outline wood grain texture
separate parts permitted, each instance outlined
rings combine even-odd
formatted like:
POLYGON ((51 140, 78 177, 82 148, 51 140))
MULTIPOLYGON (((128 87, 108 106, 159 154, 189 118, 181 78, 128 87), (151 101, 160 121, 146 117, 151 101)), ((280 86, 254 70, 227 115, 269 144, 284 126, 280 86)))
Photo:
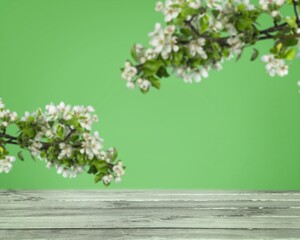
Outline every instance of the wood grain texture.
POLYGON ((0 191, 0 239, 106 239, 220 239, 300 239, 300 192, 249 192, 219 191, 0 191))

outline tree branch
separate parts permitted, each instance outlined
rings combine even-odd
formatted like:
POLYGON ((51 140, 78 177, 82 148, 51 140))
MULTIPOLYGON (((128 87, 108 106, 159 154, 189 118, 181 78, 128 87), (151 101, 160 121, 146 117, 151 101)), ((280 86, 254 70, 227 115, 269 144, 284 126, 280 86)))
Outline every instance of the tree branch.
POLYGON ((293 6, 296 18, 296 21, 299 26, 300 20, 298 10, 298 0, 293 0, 293 6))

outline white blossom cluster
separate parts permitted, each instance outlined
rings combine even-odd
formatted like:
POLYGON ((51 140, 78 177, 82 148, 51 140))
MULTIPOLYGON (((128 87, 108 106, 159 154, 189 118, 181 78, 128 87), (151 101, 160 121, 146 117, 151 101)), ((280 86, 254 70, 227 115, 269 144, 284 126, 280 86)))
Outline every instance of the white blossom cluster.
POLYGON ((17 120, 17 116, 18 117, 16 112, 12 112, 8 109, 5 109, 5 105, 0 97, 0 129, 4 129, 4 128, 8 127, 9 124, 13 123, 17 120))
POLYGON ((87 155, 88 159, 92 160, 95 156, 96 157, 99 159, 103 156, 101 155, 100 154, 100 150, 102 149, 104 140, 101 138, 100 137, 98 132, 97 131, 92 135, 85 133, 83 134, 84 142, 82 143, 82 147, 80 150, 81 153, 87 155))
POLYGON ((15 157, 11 156, 6 156, 2 159, 0 159, 0 173, 4 172, 5 173, 9 173, 12 167, 12 163, 15 161, 15 157))
MULTIPOLYGON (((233 24, 229 24, 229 19, 225 18, 221 21, 211 18, 208 26, 212 31, 221 32, 225 27, 233 37, 228 39, 228 43, 231 47, 230 57, 221 60, 199 68, 193 68, 185 66, 172 67, 178 78, 183 78, 184 82, 189 83, 195 82, 198 83, 204 78, 208 78, 208 71, 212 69, 221 70, 223 61, 231 58, 235 55, 240 53, 245 44, 240 40, 240 36, 234 36, 238 33, 233 24)), ((136 54, 137 60, 140 64, 144 64, 148 60, 153 60, 160 56, 164 59, 169 59, 171 54, 178 52, 180 48, 177 42, 177 38, 174 34, 176 31, 176 26, 171 24, 164 29, 162 27, 160 23, 156 23, 154 31, 149 33, 150 41, 150 48, 145 48, 142 44, 137 44, 133 47, 136 54)), ((199 9, 202 5, 200 0, 167 0, 164 5, 161 1, 156 4, 156 11, 162 12, 164 15, 167 23, 177 18, 182 10, 179 6, 181 4, 188 4, 189 7, 195 9, 199 9)), ((145 78, 135 78, 138 74, 138 68, 127 61, 122 73, 122 78, 127 81, 127 87, 130 89, 134 89, 136 83, 142 91, 146 91, 150 89, 152 82, 145 78)), ((208 57, 205 49, 206 39, 200 37, 200 38, 190 41, 187 47, 191 57, 197 56, 203 59, 207 59, 208 57)), ((235 11, 231 9, 233 5, 228 3, 227 1, 211 0, 206 2, 208 7, 218 9, 224 11, 224 14, 229 11, 235 11)), ((199 23, 201 16, 197 17, 191 22, 198 28, 200 28, 199 23)), ((250 10, 255 6, 249 4, 249 1, 245 0, 236 0, 236 2, 242 2, 247 5, 250 10)), ((188 16, 186 20, 190 20, 190 16, 188 16)))
MULTIPOLYGON (((121 177, 125 172, 125 168, 120 161, 113 163, 116 159, 117 155, 116 149, 112 148, 104 151, 103 146, 104 141, 100 136, 98 131, 91 132, 93 123, 98 122, 98 117, 94 112, 94 107, 75 106, 67 105, 62 102, 57 105, 51 103, 45 107, 45 111, 39 109, 32 113, 27 112, 18 120, 16 113, 12 113, 8 110, 5 110, 5 106, 0 98, 0 121, 14 122, 19 127, 20 133, 18 137, 14 137, 4 133, 7 131, 0 132, 0 140, 5 144, 13 143, 18 145, 22 148, 28 149, 32 157, 45 161, 47 168, 56 168, 57 172, 66 178, 74 178, 79 174, 86 170, 86 166, 90 168, 88 172, 96 175, 95 180, 97 183, 100 179, 107 185, 106 176, 110 176, 117 182, 121 182, 121 177)), ((9 172, 15 159, 14 157, 10 157, 4 145, 0 145, 0 172, 9 172)))
MULTIPOLYGON (((44 112, 40 109, 32 113, 26 112, 24 116, 21 119, 21 121, 26 122, 30 120, 39 126, 39 131, 35 134, 34 138, 31 142, 29 149, 32 155, 41 159, 42 159, 40 150, 43 146, 39 141, 45 138, 49 139, 64 138, 76 127, 72 125, 68 128, 66 125, 58 123, 59 124, 51 124, 58 119, 68 121, 74 119, 73 124, 79 124, 85 131, 90 131, 93 123, 98 121, 97 115, 92 115, 94 108, 90 106, 86 107, 82 106, 77 106, 71 107, 70 105, 66 105, 62 102, 58 105, 50 104, 45 107, 46 111, 44 112), (62 129, 62 134, 60 137, 58 128, 62 129)), ((57 159, 61 159, 66 156, 71 157, 72 148, 68 145, 62 142, 59 146, 60 146, 61 151, 57 159)))
MULTIPOLYGON (((122 162, 120 161, 113 167, 113 171, 116 176, 115 178, 115 182, 120 182, 121 180, 121 175, 122 177, 125 173, 124 167, 122 162)), ((106 183, 106 185, 110 183, 114 178, 115 177, 111 174, 103 176, 102 180, 105 185, 106 183)))
MULTIPOLYGON (((85 169, 81 166, 77 165, 69 167, 65 167, 61 165, 57 165, 55 166, 57 169, 57 173, 62 175, 65 178, 76 178, 78 174, 81 174, 84 170, 85 169)), ((50 168, 48 164, 47 166, 49 168, 50 168)))
POLYGON ((288 65, 286 65, 284 60, 282 59, 276 59, 274 55, 270 54, 262 56, 262 61, 266 63, 266 69, 270 76, 273 77, 276 75, 282 77, 288 74, 288 65))
POLYGON ((157 2, 155 9, 156 11, 161 12, 164 14, 165 18, 165 22, 169 22, 173 20, 174 19, 176 19, 182 10, 178 5, 185 3, 187 3, 189 6, 190 7, 194 9, 199 9, 201 6, 201 1, 199 0, 167 0, 164 5, 162 2, 157 2))
POLYGON ((278 9, 284 5, 286 1, 284 0, 259 0, 259 3, 262 9, 271 13, 271 16, 275 18, 276 17, 281 15, 278 9))
MULTIPOLYGON (((125 64, 125 67, 122 74, 122 78, 127 81, 127 87, 130 89, 134 89, 135 85, 134 78, 135 78, 137 74, 137 70, 136 67, 132 66, 130 62, 128 60, 125 64)), ((141 78, 137 79, 136 82, 140 89, 145 91, 149 89, 151 87, 151 83, 149 80, 141 78)))
MULTIPOLYGON (((143 92, 148 92, 150 88, 160 88, 160 79, 170 76, 168 69, 173 72, 186 83, 199 83, 202 79, 207 78, 210 70, 221 70, 223 62, 237 56, 237 60, 242 56, 243 50, 261 40, 270 39, 275 43, 269 54, 261 58, 266 63, 266 68, 270 76, 278 76, 282 77, 288 74, 288 66, 284 60, 293 60, 294 56, 300 57, 300 40, 298 44, 299 54, 293 52, 297 47, 293 40, 299 39, 300 33, 299 29, 300 24, 297 12, 300 8, 298 1, 272 0, 259 0, 259 5, 254 5, 248 0, 167 0, 157 2, 155 10, 163 14, 166 26, 162 27, 161 23, 156 23, 153 32, 149 33, 150 40, 148 49, 141 44, 134 45, 131 54, 137 65, 127 60, 122 71, 122 78, 127 81, 127 88, 134 89, 136 85, 143 92), (265 15, 271 17, 272 26, 262 30, 258 21, 260 16, 265 15), (285 4, 289 5, 296 14, 292 17, 285 17, 279 12, 285 4), (282 44, 281 49, 277 48, 276 44, 282 44)), ((255 47, 250 60, 253 61, 259 56, 259 52, 255 47)))
POLYGON ((168 59, 170 55, 170 53, 174 52, 178 52, 179 48, 177 44, 177 38, 173 36, 174 32, 175 32, 176 28, 173 24, 168 26, 164 29, 162 28, 160 23, 157 23, 153 32, 149 33, 149 37, 151 38, 150 43, 150 45, 154 48, 154 52, 161 55, 163 59, 168 59))
POLYGON ((203 78, 208 78, 208 69, 210 68, 206 68, 202 67, 201 69, 194 69, 182 67, 177 67, 179 68, 175 68, 176 74, 177 77, 183 79, 185 83, 193 83, 193 81, 197 83, 199 83, 202 79, 203 78))

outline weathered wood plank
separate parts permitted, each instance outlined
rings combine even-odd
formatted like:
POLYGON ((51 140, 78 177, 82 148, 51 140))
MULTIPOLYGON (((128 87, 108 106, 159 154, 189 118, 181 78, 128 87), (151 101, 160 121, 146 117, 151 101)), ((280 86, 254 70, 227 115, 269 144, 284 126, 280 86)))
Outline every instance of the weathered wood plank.
POLYGON ((28 229, 51 228, 90 228, 94 229, 109 228, 173 228, 208 228, 212 229, 217 228, 256 228, 260 229, 269 228, 292 228, 299 229, 300 223, 300 217, 294 217, 286 216, 280 217, 276 216, 246 217, 241 216, 237 217, 220 216, 216 217, 211 217, 180 215, 175 212, 172 214, 164 214, 164 213, 157 215, 145 212, 138 214, 124 216, 112 215, 101 215, 79 216, 75 215, 55 216, 43 216, 21 217, 0 217, 0 229, 28 229))
POLYGON ((262 230, 252 229, 216 229, 212 230, 208 229, 71 229, 65 229, 33 230, 0 230, 0 236, 6 240, 14 240, 18 239, 27 240, 43 240, 47 239, 66 240, 89 240, 93 239, 110 240, 183 240, 216 239, 232 240, 241 239, 245 240, 256 239, 272 239, 276 240, 283 239, 300 239, 300 229, 266 229, 262 230))
POLYGON ((53 239, 89 239, 101 236, 101 239, 300 239, 300 192, 295 191, 287 192, 272 192, 194 191, 0 191, 0 236, 5 236, 5 239, 48 239, 49 235, 53 239))
POLYGON ((146 200, 151 201, 210 201, 214 200, 227 201, 239 201, 243 200, 260 201, 300 201, 300 192, 295 191, 287 192, 249 192, 239 191, 241 192, 219 191, 216 192, 212 191, 173 191, 156 191, 158 190, 150 191, 133 191, 135 190, 127 191, 98 191, 94 190, 84 191, 71 191, 0 191, 0 202, 7 201, 12 199, 22 201, 38 199, 48 199, 78 201, 117 201, 121 200, 132 201, 142 201, 146 200))

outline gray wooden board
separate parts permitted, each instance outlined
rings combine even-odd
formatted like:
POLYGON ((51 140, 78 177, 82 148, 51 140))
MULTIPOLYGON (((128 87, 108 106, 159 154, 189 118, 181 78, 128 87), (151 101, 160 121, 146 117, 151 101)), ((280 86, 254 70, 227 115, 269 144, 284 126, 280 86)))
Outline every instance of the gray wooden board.
POLYGON ((0 195, 0 239, 8 240, 15 239, 100 239, 216 239, 300 239, 300 191, 281 192, 209 191, 137 191, 20 191, 9 191, 1 190, 0 195))

